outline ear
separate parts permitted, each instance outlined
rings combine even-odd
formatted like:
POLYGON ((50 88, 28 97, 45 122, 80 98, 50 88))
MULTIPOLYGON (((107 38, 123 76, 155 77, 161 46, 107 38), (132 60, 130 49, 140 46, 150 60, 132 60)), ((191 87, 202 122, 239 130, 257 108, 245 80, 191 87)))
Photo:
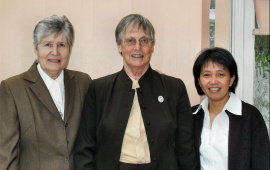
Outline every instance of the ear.
POLYGON ((37 50, 33 41, 33 46, 35 54, 37 55, 37 50))
POLYGON ((229 86, 231 87, 235 79, 235 76, 233 76, 230 78, 230 82, 229 86))
POLYGON ((118 51, 120 54, 121 56, 122 54, 122 45, 120 43, 119 45, 117 44, 118 51))
POLYGON ((152 54, 154 51, 154 45, 152 45, 151 52, 152 54))

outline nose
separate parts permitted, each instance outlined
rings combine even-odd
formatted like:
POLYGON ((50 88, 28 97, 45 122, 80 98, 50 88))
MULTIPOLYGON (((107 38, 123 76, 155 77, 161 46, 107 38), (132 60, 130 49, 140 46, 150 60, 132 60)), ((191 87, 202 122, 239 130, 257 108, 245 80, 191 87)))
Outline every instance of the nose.
POLYGON ((210 80, 210 84, 217 84, 218 82, 218 78, 215 76, 213 76, 210 80))
POLYGON ((58 56, 58 46, 56 45, 54 45, 52 50, 51 54, 56 56, 57 54, 58 56))
POLYGON ((139 41, 136 41, 136 44, 134 45, 134 49, 139 50, 141 49, 141 45, 139 41))

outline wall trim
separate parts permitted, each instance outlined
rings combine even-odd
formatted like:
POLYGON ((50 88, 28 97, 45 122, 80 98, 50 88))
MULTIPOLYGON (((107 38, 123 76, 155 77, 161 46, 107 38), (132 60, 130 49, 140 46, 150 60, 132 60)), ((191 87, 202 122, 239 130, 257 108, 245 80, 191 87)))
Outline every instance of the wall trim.
POLYGON ((239 78, 238 85, 236 91, 237 96, 242 100, 251 104, 253 104, 253 97, 255 65, 255 50, 254 46, 255 42, 255 36, 251 34, 255 26, 255 17, 254 4, 253 0, 231 0, 231 34, 230 49, 236 61, 238 66, 238 70, 239 78))

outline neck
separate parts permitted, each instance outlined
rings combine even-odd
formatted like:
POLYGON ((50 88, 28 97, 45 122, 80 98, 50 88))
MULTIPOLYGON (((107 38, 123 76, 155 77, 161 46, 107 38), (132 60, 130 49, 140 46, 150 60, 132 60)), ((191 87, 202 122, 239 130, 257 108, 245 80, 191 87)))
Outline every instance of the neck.
POLYGON ((209 100, 209 113, 212 114, 216 115, 220 113, 229 99, 229 93, 227 97, 220 101, 217 101, 209 100))
POLYGON ((58 78, 61 72, 60 73, 58 72, 47 72, 49 73, 45 72, 50 78, 54 80, 58 78))
POLYGON ((209 103, 209 113, 211 114, 218 115, 222 110, 224 108, 225 104, 215 103, 216 102, 213 102, 209 103))
POLYGON ((209 99, 209 107, 210 123, 210 128, 212 128, 212 124, 216 116, 221 112, 225 105, 228 99, 224 102, 225 101, 210 101, 209 99))
POLYGON ((128 75, 129 76, 136 80, 138 80, 142 77, 149 67, 149 65, 148 65, 144 67, 132 68, 125 65, 124 64, 124 68, 126 72, 128 75))

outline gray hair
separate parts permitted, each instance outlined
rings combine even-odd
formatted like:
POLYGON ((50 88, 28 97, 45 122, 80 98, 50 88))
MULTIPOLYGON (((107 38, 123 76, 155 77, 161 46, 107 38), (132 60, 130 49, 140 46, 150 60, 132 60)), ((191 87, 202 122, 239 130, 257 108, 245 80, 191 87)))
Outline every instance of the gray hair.
POLYGON ((38 44, 40 43, 42 39, 52 34, 56 33, 56 35, 62 33, 64 34, 67 40, 68 44, 70 48, 69 49, 71 50, 74 40, 74 29, 71 23, 66 16, 60 16, 54 15, 40 21, 36 26, 34 30, 34 41, 35 49, 36 49, 38 44))
POLYGON ((152 44, 155 44, 155 31, 153 26, 148 19, 142 16, 143 15, 135 14, 131 14, 123 18, 122 19, 118 24, 115 31, 115 36, 117 44, 120 45, 121 43, 123 33, 125 34, 127 29, 130 27, 132 28, 139 27, 137 28, 142 28, 145 33, 145 34, 149 34, 151 38, 152 42, 152 44))

